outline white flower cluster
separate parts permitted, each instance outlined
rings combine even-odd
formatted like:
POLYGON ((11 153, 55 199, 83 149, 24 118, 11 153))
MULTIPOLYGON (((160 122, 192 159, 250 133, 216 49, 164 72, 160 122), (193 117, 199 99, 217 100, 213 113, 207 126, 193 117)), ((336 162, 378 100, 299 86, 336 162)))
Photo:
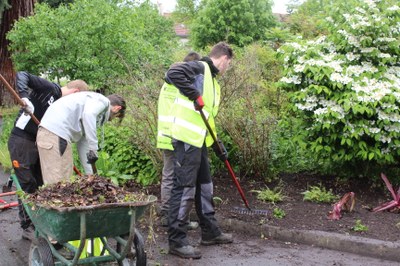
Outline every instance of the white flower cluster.
POLYGON ((392 6, 387 9, 390 11, 399 11, 400 9, 400 7, 396 5, 392 6))
POLYGON ((352 89, 357 93, 358 97, 357 96, 358 101, 367 103, 381 101, 384 96, 392 94, 392 83, 388 81, 378 80, 372 78, 372 79, 365 77, 362 80, 353 84, 352 89))
POLYGON ((400 21, 395 24, 397 25, 391 28, 393 29, 391 29, 394 34, 400 34, 400 21))
POLYGON ((298 103, 295 105, 298 109, 303 110, 310 111, 314 110, 317 107, 318 103, 317 105, 318 100, 316 96, 312 95, 311 96, 307 96, 304 103, 298 103))
POLYGON ((300 73, 304 71, 305 65, 303 64, 295 64, 294 67, 294 72, 296 73, 300 73))
POLYGON ((346 55, 347 60, 351 61, 358 60, 360 57, 360 55, 352 53, 353 52, 348 52, 346 55))
POLYGON ((392 140, 393 139, 389 136, 387 136, 381 135, 380 139, 379 140, 380 142, 385 143, 390 143, 392 140))
POLYGON ((307 47, 295 42, 290 42, 285 44, 288 46, 290 46, 299 51, 304 52, 307 50, 307 47))
POLYGON ((391 122, 400 123, 400 114, 396 113, 392 113, 388 114, 381 110, 379 110, 377 111, 378 115, 378 119, 381 120, 387 120, 391 122))
POLYGON ((384 128, 387 132, 393 132, 400 133, 400 124, 398 123, 394 123, 390 125, 385 125, 384 128))
POLYGON ((388 43, 394 42, 397 42, 397 39, 396 38, 388 37, 381 37, 376 39, 372 42, 375 44, 388 43))
POLYGON ((371 133, 376 134, 380 132, 382 130, 379 128, 373 127, 375 128, 368 128, 368 129, 371 133))
POLYGON ((392 56, 390 54, 386 53, 379 53, 378 56, 378 58, 391 58, 392 56))
MULTIPOLYGON (((350 26, 352 29, 357 30, 364 27, 368 27, 372 25, 371 24, 368 20, 368 17, 364 15, 360 15, 356 14, 352 15, 348 14, 343 14, 343 15, 350 25, 350 26)), ((363 9, 359 8, 358 12, 365 14, 366 11, 363 9), (361 11, 363 12, 360 12, 361 11)))
POLYGON ((379 70, 375 67, 369 62, 363 62, 361 66, 359 65, 350 65, 346 70, 346 74, 350 76, 354 76, 359 77, 361 74, 366 73, 377 73, 378 71, 379 70))
POLYGON ((361 47, 361 46, 360 42, 359 42, 357 37, 349 33, 345 30, 339 30, 338 33, 339 33, 347 40, 349 44, 354 46, 355 47, 359 47, 357 48, 361 47))
POLYGON ((380 0, 364 0, 365 3, 371 8, 376 8, 376 3, 380 2, 380 0))
POLYGON ((290 84, 292 83, 295 84, 300 84, 301 82, 300 77, 298 76, 290 76, 292 77, 287 78, 289 77, 283 77, 279 80, 282 82, 290 84))
POLYGON ((348 84, 354 81, 353 80, 351 77, 350 77, 346 75, 342 75, 341 73, 332 73, 330 77, 331 81, 336 82, 343 84, 348 84))
POLYGON ((360 52, 363 53, 372 53, 376 50, 379 50, 375 47, 366 47, 368 48, 364 48, 360 49, 360 52))

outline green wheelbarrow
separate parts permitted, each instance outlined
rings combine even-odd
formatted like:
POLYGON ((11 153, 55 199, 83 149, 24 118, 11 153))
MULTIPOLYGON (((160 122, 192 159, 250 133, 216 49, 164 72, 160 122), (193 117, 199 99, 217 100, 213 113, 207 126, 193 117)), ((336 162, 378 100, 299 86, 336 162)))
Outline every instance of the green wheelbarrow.
MULTIPOLYGON (((108 262, 117 262, 119 266, 126 265, 146 265, 147 261, 143 238, 135 226, 137 221, 143 214, 147 206, 153 203, 158 199, 154 196, 150 195, 146 201, 138 202, 114 203, 96 205, 92 206, 70 207, 62 207, 58 208, 38 205, 34 206, 23 201, 23 205, 35 228, 36 239, 31 244, 29 255, 29 265, 47 266, 62 265, 99 265, 108 262), (100 254, 91 254, 85 245, 87 239, 100 239, 102 246, 100 254), (60 247, 69 250, 73 257, 72 259, 67 258, 59 252, 60 247), (78 247, 70 244, 69 241, 79 240, 78 247), (81 258, 81 254, 85 252, 87 253, 87 257, 81 258), (54 241, 58 244, 53 245, 54 241)), ((21 190, 20 184, 14 174, 12 178, 15 183, 18 190, 21 190)), ((93 246, 94 241, 90 241, 92 246, 90 250, 96 250, 93 246)))

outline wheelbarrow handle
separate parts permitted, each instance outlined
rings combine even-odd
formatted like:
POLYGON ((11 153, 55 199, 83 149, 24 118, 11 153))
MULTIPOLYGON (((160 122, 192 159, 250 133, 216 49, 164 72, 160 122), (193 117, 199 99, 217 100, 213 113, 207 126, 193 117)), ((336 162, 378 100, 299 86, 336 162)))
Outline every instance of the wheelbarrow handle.
MULTIPOLYGON (((230 175, 242 199, 246 207, 250 210, 252 210, 251 209, 248 202, 240 185, 236 177, 228 160, 229 159, 225 159, 224 163, 227 168, 230 175)), ((222 148, 218 142, 216 137, 204 114, 204 112, 200 109, 199 111, 202 118, 207 128, 213 139, 216 143, 221 154, 223 153, 223 149, 222 148)))
POLYGON ((0 197, 14 195, 17 193, 14 191, 10 192, 0 193, 0 197))
POLYGON ((4 205, 0 205, 0 210, 6 209, 9 208, 18 206, 20 204, 17 202, 12 202, 4 205))

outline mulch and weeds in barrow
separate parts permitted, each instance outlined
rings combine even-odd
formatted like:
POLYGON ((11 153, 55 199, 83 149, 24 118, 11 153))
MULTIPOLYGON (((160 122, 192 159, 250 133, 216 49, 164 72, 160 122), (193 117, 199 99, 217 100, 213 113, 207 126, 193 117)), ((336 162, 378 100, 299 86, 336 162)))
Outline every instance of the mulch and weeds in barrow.
MULTIPOLYGON (((317 230, 389 241, 398 241, 400 229, 400 216, 397 208, 393 208, 389 211, 374 212, 370 210, 393 199, 385 185, 378 187, 369 185, 365 180, 342 181, 332 177, 307 174, 289 174, 280 176, 279 182, 267 183, 261 180, 256 180, 248 178, 240 180, 240 184, 252 209, 267 210, 268 215, 251 215, 234 211, 235 207, 245 207, 241 198, 233 182, 229 176, 220 176, 214 177, 214 191, 216 210, 219 216, 241 220, 255 227, 265 224, 288 229, 317 230), (329 212, 333 210, 333 205, 348 192, 354 192, 355 198, 355 204, 352 212, 342 211, 340 220, 327 219, 329 212), (314 186, 324 188, 339 198, 331 203, 320 203, 303 200, 304 192, 314 186), (272 189, 279 188, 283 196, 283 201, 272 203, 263 201, 257 198, 258 193, 253 191, 260 191, 267 188, 272 189), (280 210, 274 214, 274 209, 280 210)), ((140 200, 146 195, 152 194, 160 198, 160 185, 155 185, 142 188, 133 182, 128 182, 123 189, 100 177, 90 181, 85 177, 74 183, 74 187, 69 187, 62 183, 54 186, 49 186, 36 195, 36 200, 58 204, 69 202, 69 206, 83 206, 107 203, 140 200), (128 196, 133 192, 135 197, 128 196)), ((394 184, 394 190, 397 191, 398 186, 394 184)))
POLYGON ((119 203, 145 201, 147 197, 145 194, 137 189, 136 191, 115 185, 109 180, 105 178, 97 176, 85 176, 79 177, 79 176, 68 182, 58 182, 54 184, 44 186, 34 193, 26 195, 28 202, 32 202, 39 205, 53 207, 67 207, 90 206, 111 203, 119 203))

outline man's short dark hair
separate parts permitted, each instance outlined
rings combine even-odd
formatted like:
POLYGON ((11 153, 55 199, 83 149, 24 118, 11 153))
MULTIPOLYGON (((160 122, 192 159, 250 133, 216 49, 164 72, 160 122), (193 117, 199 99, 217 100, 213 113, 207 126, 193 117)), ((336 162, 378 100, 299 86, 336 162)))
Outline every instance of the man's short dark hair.
POLYGON ((121 106, 121 108, 118 113, 118 117, 122 120, 125 115, 126 106, 126 102, 125 101, 120 95, 116 94, 112 94, 107 97, 109 99, 112 106, 121 106))
POLYGON ((213 46, 209 55, 209 57, 218 58, 225 55, 230 59, 233 57, 233 52, 232 48, 226 43, 224 42, 220 42, 213 46))
POLYGON ((196 52, 192 51, 188 53, 183 60, 184 62, 195 61, 199 61, 201 58, 200 54, 199 54, 196 52))

